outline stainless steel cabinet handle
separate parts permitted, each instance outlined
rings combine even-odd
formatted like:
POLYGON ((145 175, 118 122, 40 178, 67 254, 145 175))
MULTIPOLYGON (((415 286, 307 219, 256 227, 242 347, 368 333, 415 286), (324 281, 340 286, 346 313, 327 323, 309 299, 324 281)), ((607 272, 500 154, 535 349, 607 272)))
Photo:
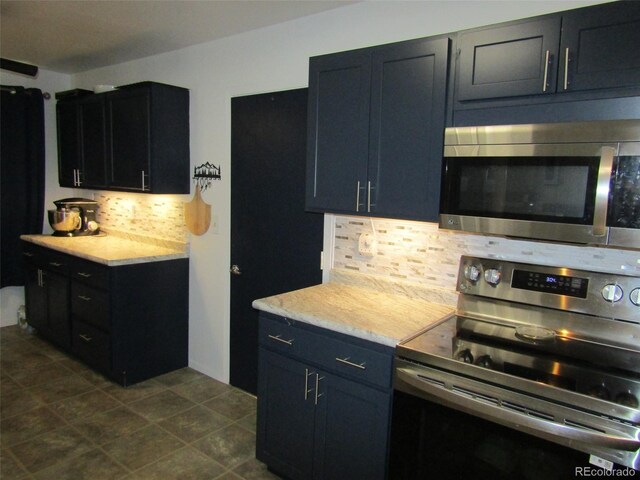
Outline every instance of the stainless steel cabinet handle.
POLYGON ((49 266, 50 265, 54 267, 58 267, 62 266, 62 264, 57 262, 49 262, 49 266))
POLYGON ((356 205, 356 212, 359 212, 360 198, 360 181, 357 181, 357 186, 356 205))
POLYGON ((145 179, 145 177, 148 177, 149 175, 148 173, 147 175, 143 169, 141 172, 141 179, 142 187, 142 191, 148 191, 150 190, 150 186, 146 184, 145 179))
POLYGON ((231 273, 235 275, 241 275, 242 272, 241 271, 239 266, 235 264, 230 267, 230 273, 231 273))
POLYGON ((548 87, 548 71, 550 54, 550 50, 546 50, 545 57, 544 71, 543 84, 543 92, 546 92, 548 87))
POLYGON ((83 272, 77 272, 78 275, 85 278, 88 278, 92 276, 91 274, 83 272))
POLYGON ((73 169, 73 186, 77 186, 77 169, 73 169))
POLYGON ((326 377, 321 377, 316 372, 315 390, 315 394, 314 405, 318 405, 318 398, 322 396, 324 395, 320 393, 319 392, 319 381, 324 379, 326 377))
POLYGON ((371 181, 368 181, 367 184, 367 212, 370 213, 371 211, 371 181))
POLYGON ((79 337, 85 341, 87 342, 91 342, 92 341, 92 337, 86 334, 79 334, 79 337))
POLYGON ((78 168, 77 171, 77 186, 81 186, 82 185, 81 176, 81 172, 78 168))
POLYGON ((281 337, 281 335, 274 336, 272 335, 268 335, 268 338, 291 346, 293 343, 294 339, 287 340, 281 337))
POLYGON ((566 90, 568 89, 568 74, 569 54, 569 48, 568 46, 565 50, 564 72, 564 78, 563 89, 566 90))
POLYGON ((313 372, 309 372, 309 368, 305 368, 305 385, 304 400, 308 400, 308 394, 314 390, 307 388, 309 387, 308 382, 309 376, 310 376, 314 374, 313 372))
POLYGON ((84 296, 82 295, 78 295, 77 297, 82 300, 85 301, 91 301, 91 297, 84 296))
POLYGON ((23 255, 27 257, 33 257, 34 255, 33 253, 29 252, 23 252, 23 255))
POLYGON ((353 367, 363 370, 367 369, 366 368, 366 362, 363 362, 359 364, 349 361, 350 357, 347 357, 343 359, 341 358, 336 357, 335 359, 336 361, 347 365, 353 367))
POLYGON ((37 272, 38 276, 37 280, 39 288, 44 286, 43 277, 43 271, 40 269, 38 269, 37 272))

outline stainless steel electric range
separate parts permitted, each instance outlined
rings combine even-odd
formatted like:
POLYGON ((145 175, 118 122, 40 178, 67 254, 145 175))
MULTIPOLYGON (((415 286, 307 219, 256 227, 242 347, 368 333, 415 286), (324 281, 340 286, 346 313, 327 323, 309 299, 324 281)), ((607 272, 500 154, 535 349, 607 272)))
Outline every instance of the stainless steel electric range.
MULTIPOLYGON (((460 261, 457 289, 460 294, 455 314, 402 342, 396 350, 395 390, 437 405, 440 410, 410 417, 403 428, 410 430, 422 422, 421 430, 411 442, 424 445, 413 448, 422 465, 395 471, 394 478, 420 478, 436 468, 438 478, 458 478, 464 472, 476 477, 499 478, 560 478, 568 472, 583 472, 590 468, 615 469, 626 468, 629 475, 640 468, 640 280, 639 276, 612 274, 464 256, 460 261), (450 461, 459 468, 442 464, 450 450, 450 461), (450 431, 451 445, 446 444, 450 431)), ((392 462, 403 463, 404 447, 399 459, 392 454, 392 462)), ((394 413, 395 437, 400 429, 394 413)))

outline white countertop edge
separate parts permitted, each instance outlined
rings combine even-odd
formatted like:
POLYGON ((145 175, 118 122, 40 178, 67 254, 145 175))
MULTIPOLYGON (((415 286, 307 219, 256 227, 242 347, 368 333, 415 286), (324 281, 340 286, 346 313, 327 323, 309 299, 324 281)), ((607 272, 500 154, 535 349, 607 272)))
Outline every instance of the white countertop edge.
POLYGON ((401 339, 393 338, 377 334, 367 330, 357 327, 350 327, 347 325, 339 323, 335 323, 325 318, 320 318, 312 315, 293 312, 287 309, 279 308, 268 303, 262 299, 252 301, 253 308, 287 318, 348 335, 390 347, 395 348, 401 339))
MULTIPOLYGON (((156 262, 160 261, 189 258, 188 252, 175 251, 175 253, 170 253, 155 255, 138 256, 134 257, 118 259, 109 259, 73 249, 63 247, 49 243, 35 235, 21 235, 20 239, 49 249, 104 265, 109 266, 117 266, 156 262)), ((43 237, 48 239, 48 236, 43 237)))

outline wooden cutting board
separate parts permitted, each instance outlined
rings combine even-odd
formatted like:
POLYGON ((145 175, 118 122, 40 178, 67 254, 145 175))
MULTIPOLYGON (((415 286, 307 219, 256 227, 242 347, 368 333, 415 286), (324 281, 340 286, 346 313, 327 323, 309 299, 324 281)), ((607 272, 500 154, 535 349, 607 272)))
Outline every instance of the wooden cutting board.
POLYGON ((211 206, 203 201, 201 194, 201 189, 199 185, 197 185, 193 199, 189 202, 185 202, 184 205, 185 223, 190 232, 195 235, 203 235, 209 228, 211 220, 211 206))

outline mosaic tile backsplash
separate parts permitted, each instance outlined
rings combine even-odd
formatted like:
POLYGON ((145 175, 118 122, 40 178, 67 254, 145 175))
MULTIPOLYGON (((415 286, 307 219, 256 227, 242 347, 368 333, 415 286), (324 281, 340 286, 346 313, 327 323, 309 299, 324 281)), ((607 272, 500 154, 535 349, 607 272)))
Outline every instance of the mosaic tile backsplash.
POLYGON ((94 193, 94 198, 99 204, 97 219, 103 229, 107 231, 117 231, 136 235, 183 243, 188 243, 188 234, 184 221, 184 210, 182 197, 175 195, 152 195, 102 191, 94 193))
POLYGON ((450 232, 438 229, 438 224, 385 219, 372 219, 359 217, 335 216, 335 242, 333 268, 335 272, 344 271, 382 276, 392 280, 410 282, 423 287, 455 290, 458 263, 461 255, 483 256, 522 262, 598 271, 624 273, 640 276, 640 251, 565 245, 450 232), (358 254, 358 241, 361 233, 375 233, 377 241, 377 253, 371 257, 358 254))

